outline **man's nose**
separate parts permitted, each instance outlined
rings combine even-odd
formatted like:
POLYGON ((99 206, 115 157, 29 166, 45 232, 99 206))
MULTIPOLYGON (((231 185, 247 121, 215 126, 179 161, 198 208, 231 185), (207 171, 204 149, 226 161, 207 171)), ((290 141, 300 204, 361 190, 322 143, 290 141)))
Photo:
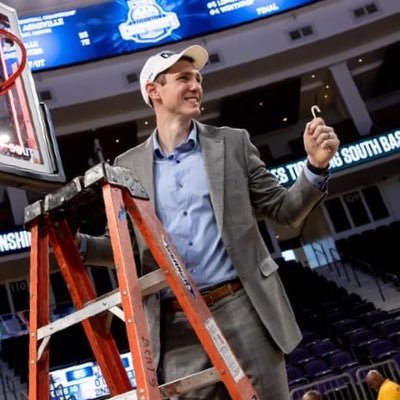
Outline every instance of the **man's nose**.
POLYGON ((200 86, 201 88, 201 83, 197 80, 196 79, 192 79, 191 81, 190 79, 190 86, 191 90, 195 90, 199 88, 200 86))

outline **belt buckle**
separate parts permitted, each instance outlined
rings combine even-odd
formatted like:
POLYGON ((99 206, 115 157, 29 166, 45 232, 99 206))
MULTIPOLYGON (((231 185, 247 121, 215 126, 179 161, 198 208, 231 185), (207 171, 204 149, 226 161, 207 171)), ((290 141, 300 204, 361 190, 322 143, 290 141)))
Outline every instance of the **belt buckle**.
POLYGON ((202 296, 207 306, 210 306, 214 305, 214 300, 212 295, 212 291, 210 290, 206 290, 202 292, 201 291, 201 296, 202 296))

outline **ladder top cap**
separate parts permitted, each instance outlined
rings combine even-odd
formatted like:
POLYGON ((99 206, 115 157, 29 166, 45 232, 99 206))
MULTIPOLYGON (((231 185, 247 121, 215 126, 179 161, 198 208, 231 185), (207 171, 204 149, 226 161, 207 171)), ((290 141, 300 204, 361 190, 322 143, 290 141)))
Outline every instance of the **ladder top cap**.
POLYGON ((132 197, 148 200, 149 198, 138 178, 134 170, 118 166, 112 166, 105 162, 101 162, 85 172, 84 179, 84 186, 87 188, 102 181, 114 185, 126 188, 130 193, 132 197))
POLYGON ((99 191, 100 183, 104 182, 127 189, 132 197, 148 200, 149 198, 147 194, 133 170, 119 166, 112 166, 105 162, 101 162, 85 172, 84 176, 78 176, 59 189, 47 195, 42 199, 26 207, 24 215, 24 224, 28 224, 41 215, 50 213, 57 210, 61 211, 65 208, 72 209, 79 206, 80 203, 87 203, 99 197, 95 194, 99 191))

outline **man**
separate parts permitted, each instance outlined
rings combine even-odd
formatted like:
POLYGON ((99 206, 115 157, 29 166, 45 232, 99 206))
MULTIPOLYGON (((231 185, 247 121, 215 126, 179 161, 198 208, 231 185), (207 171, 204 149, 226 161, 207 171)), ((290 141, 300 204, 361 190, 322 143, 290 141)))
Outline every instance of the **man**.
POLYGON ((302 400, 322 400, 322 396, 320 392, 315 390, 311 390, 307 392, 302 396, 302 400))
POLYGON ((385 378, 379 371, 375 370, 370 370, 366 376, 366 382, 370 388, 378 393, 378 397, 377 400, 400 400, 400 385, 390 380, 385 378))
MULTIPOLYGON (((290 352, 300 341, 301 335, 282 285, 276 271, 278 267, 271 257, 257 226, 257 217, 266 217, 293 227, 298 226, 326 194, 326 184, 329 177, 328 166, 340 142, 332 129, 319 117, 306 124, 304 142, 309 161, 297 182, 288 190, 282 187, 274 175, 269 173, 245 130, 204 125, 194 119, 200 115, 203 94, 201 70, 208 61, 207 51, 200 46, 192 46, 177 54, 166 50, 148 59, 140 74, 141 92, 146 103, 153 108, 156 118, 156 128, 148 140, 116 158, 115 164, 134 170, 148 194, 158 216, 200 291, 207 290, 206 300, 218 324, 262 400, 289 400, 284 354, 290 352)), ((163 379, 170 381, 209 367, 210 363, 179 306, 169 291, 165 291, 158 297, 147 298, 146 303, 154 349, 163 379)), ((222 383, 180 397, 184 399, 230 399, 222 383)), ((143 239, 136 233, 143 275, 157 267, 143 239)), ((102 263, 101 241, 87 238, 87 260, 88 264, 102 263)))

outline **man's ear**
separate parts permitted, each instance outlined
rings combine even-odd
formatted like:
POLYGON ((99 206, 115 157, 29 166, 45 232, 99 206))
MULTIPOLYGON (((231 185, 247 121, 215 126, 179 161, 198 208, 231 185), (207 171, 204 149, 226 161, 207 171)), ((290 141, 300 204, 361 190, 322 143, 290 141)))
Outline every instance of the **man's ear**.
POLYGON ((157 89, 157 85, 153 82, 147 82, 145 88, 148 95, 151 100, 153 101, 157 98, 159 98, 159 95, 157 89))

